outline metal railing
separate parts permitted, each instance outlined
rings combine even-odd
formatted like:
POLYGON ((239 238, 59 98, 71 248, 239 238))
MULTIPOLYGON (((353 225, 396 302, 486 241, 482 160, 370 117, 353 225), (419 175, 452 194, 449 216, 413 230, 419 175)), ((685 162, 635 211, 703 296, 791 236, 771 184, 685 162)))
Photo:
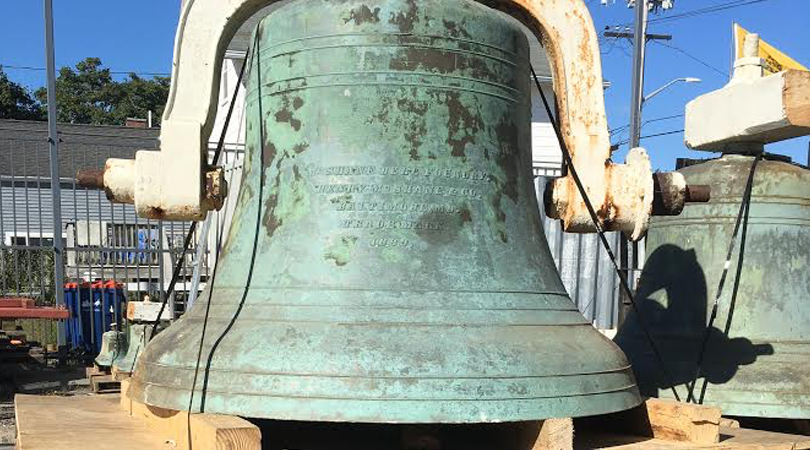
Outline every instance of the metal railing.
MULTIPOLYGON (((108 203, 103 192, 77 186, 73 176, 78 169, 101 168, 108 157, 132 158, 137 150, 157 148, 158 130, 72 125, 60 125, 60 180, 63 240, 65 244, 65 278, 59 285, 60 290, 67 282, 115 281, 123 285, 128 300, 141 300, 148 296, 155 300, 163 299, 174 267, 180 260, 182 268, 175 292, 170 299, 170 311, 175 318, 184 312, 191 287, 199 236, 195 236, 192 247, 184 251, 182 245, 189 226, 185 223, 145 220, 136 215, 133 206, 108 203)), ((26 297, 36 299, 38 305, 52 305, 54 296, 53 265, 53 221, 46 123, 0 120, 0 297, 26 297)), ((545 230, 555 262, 572 299, 587 318, 600 328, 614 328, 618 318, 619 297, 617 280, 594 236, 571 235, 562 232, 555 221, 546 220, 545 230)), ((222 213, 212 215, 212 230, 201 258, 199 291, 204 288, 219 249, 218 235, 222 234, 234 203, 231 198, 222 213)), ((222 159, 232 191, 238 192, 243 146, 227 144, 222 159)), ((23 326, 33 334, 30 339, 46 343, 55 343, 56 328, 53 322, 40 321, 23 326)), ((615 252, 620 243, 618 234, 611 232, 610 239, 615 252)), ((558 170, 535 175, 558 176, 558 170)), ((536 189, 542 193, 543 182, 538 178, 536 189)))
MULTIPOLYGON (((148 296, 156 301, 164 297, 175 264, 182 260, 182 269, 175 293, 169 301, 174 317, 184 312, 195 261, 196 246, 200 236, 194 236, 194 246, 184 251, 182 247, 189 225, 185 223, 147 220, 138 217, 131 205, 110 204, 103 192, 77 186, 73 176, 79 169, 103 167, 107 158, 133 158, 137 150, 157 149, 159 130, 77 125, 59 125, 60 151, 59 163, 62 218, 62 239, 65 245, 64 279, 57 288, 61 289, 68 282, 116 281, 124 286, 127 300, 141 300, 148 296)), ((47 123, 0 120, 0 297, 23 297, 35 299, 38 306, 54 304, 53 251, 53 220, 47 132, 47 123)), ((47 344, 55 337, 56 329, 54 322, 40 321, 28 338, 47 344)), ((223 157, 225 168, 235 165, 242 153, 239 147, 229 146, 223 157)), ((206 251, 201 260, 201 288, 203 288, 212 266, 211 251, 206 251)), ((217 245, 209 245, 215 254, 217 245)))

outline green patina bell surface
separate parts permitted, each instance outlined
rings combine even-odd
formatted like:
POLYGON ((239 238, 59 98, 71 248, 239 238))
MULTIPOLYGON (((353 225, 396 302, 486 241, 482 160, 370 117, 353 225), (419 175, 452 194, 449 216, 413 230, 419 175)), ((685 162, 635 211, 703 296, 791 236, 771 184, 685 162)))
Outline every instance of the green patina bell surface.
POLYGON ((112 365, 116 370, 125 373, 131 373, 134 369, 137 359, 144 349, 151 336, 153 328, 151 324, 144 324, 130 323, 127 334, 126 345, 121 349, 122 356, 116 359, 112 365))
POLYGON ((97 365, 104 367, 110 367, 126 354, 127 349, 126 344, 126 334, 123 332, 113 330, 102 333, 102 340, 101 349, 94 361, 97 365))
MULTIPOLYGON (((719 305, 719 313, 711 332, 696 395, 699 399, 703 379, 708 381, 703 403, 719 406, 728 415, 792 418, 810 418, 810 170, 783 162, 762 160, 756 171, 738 291, 732 311, 731 306, 738 263, 739 238, 719 305)), ((688 183, 711 185, 712 197, 708 204, 688 204, 680 217, 654 218, 647 239, 647 259, 638 289, 638 299, 642 318, 662 350, 664 360, 681 397, 687 396, 685 384, 694 377, 701 342, 722 273, 731 236, 753 159, 749 156, 728 155, 681 170, 688 183)), ((631 314, 616 339, 632 362, 643 394, 672 396, 639 328, 636 315, 631 314)))
POLYGON ((629 366, 622 352, 584 320, 565 292, 544 238, 530 170, 530 86, 527 38, 512 19, 470 0, 383 0, 349 1, 301 0, 281 8, 262 21, 257 31, 258 53, 251 58, 248 94, 247 153, 234 221, 213 282, 189 312, 150 343, 138 363, 130 393, 140 402, 172 409, 187 409, 205 310, 211 308, 194 408, 217 413, 290 420, 387 423, 467 423, 517 421, 600 414, 634 407, 641 401, 629 366), (236 314, 248 276, 257 218, 260 224, 255 269, 244 305, 213 356, 205 385, 206 360, 213 344, 236 314))

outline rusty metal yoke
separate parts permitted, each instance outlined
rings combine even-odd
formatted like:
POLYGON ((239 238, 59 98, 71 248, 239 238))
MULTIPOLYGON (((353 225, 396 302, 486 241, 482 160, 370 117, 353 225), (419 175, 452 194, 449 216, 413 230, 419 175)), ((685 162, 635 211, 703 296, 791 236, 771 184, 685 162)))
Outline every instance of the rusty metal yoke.
MULTIPOLYGON (((226 191, 220 172, 206 165, 207 139, 214 124, 222 62, 227 46, 241 25, 259 10, 280 0, 189 0, 183 7, 176 37, 171 90, 163 118, 160 138, 161 151, 138 151, 135 161, 112 159, 107 162, 102 184, 112 202, 134 203, 139 216, 155 219, 201 220, 208 211, 220 207, 226 191)), ((560 126, 574 164, 580 173, 585 189, 597 212, 603 229, 624 231, 636 239, 644 234, 652 208, 654 189, 650 160, 643 148, 632 149, 625 165, 610 162, 610 147, 603 95, 601 64, 596 31, 586 5, 579 0, 478 0, 483 4, 504 11, 519 20, 533 31, 546 49, 553 72, 560 126)), ((551 215, 562 220, 567 231, 592 233, 596 229, 570 175, 554 182, 547 201, 551 215)))

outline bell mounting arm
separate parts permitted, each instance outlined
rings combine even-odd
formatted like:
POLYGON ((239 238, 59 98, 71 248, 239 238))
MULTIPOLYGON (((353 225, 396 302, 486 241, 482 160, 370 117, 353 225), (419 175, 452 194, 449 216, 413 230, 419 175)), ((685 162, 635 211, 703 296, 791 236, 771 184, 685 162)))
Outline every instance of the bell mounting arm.
MULTIPOLYGON (((511 14, 533 31, 544 46, 552 69, 558 114, 558 121, 562 135, 578 173, 603 229, 624 231, 635 239, 641 236, 646 229, 652 205, 654 186, 649 158, 643 149, 635 149, 628 155, 627 164, 615 164, 610 161, 611 152, 605 108, 601 63, 597 35, 587 7, 581 0, 491 0, 484 3, 511 14)), ((573 179, 570 174, 553 182, 546 194, 546 209, 550 217, 561 219, 565 230, 571 232, 595 232, 596 228, 573 179)))
MULTIPOLYGON (((220 207, 224 193, 221 171, 206 166, 207 140, 214 123, 222 62, 227 46, 241 25, 261 9, 280 0, 187 0, 183 8, 176 37, 171 90, 163 118, 160 139, 161 151, 139 151, 135 160, 108 160, 103 178, 103 185, 112 201, 135 204, 138 214, 145 217, 181 220, 201 220, 209 210, 220 207)), ((649 159, 644 149, 632 149, 627 164, 613 164, 610 160, 610 144, 604 105, 601 67, 597 36, 587 7, 581 0, 478 0, 485 4, 508 13, 532 29, 545 46, 553 71, 560 127, 572 158, 604 229, 625 231, 636 239, 644 233, 652 207, 654 186, 649 159)), ((562 219, 567 231, 592 232, 595 228, 570 175, 554 182, 547 201, 550 216, 562 219)))

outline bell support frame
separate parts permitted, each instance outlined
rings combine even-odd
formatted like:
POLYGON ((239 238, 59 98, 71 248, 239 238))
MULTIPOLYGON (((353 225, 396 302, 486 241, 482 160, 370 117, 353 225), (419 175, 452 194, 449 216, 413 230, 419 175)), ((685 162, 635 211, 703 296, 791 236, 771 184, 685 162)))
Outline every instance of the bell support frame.
MULTIPOLYGON (((241 25, 259 10, 280 0, 188 0, 182 11, 176 38, 171 89, 163 117, 160 139, 161 151, 139 151, 135 161, 110 160, 103 178, 104 188, 112 201, 135 204, 139 215, 150 218, 181 220, 200 220, 208 211, 221 205, 224 189, 209 192, 218 173, 205 164, 206 142, 214 124, 222 62, 227 46, 241 25)), ((633 149, 628 156, 627 164, 615 164, 610 161, 610 147, 603 95, 602 74, 597 36, 587 6, 580 0, 478 0, 482 3, 510 14, 530 28, 545 46, 553 71, 560 126, 567 146, 603 229, 624 231, 636 239, 646 230, 653 199, 653 180, 649 158, 643 149, 633 149)), ((577 232, 597 231, 570 174, 554 182, 547 201, 550 215, 562 219, 566 230, 577 232)))

